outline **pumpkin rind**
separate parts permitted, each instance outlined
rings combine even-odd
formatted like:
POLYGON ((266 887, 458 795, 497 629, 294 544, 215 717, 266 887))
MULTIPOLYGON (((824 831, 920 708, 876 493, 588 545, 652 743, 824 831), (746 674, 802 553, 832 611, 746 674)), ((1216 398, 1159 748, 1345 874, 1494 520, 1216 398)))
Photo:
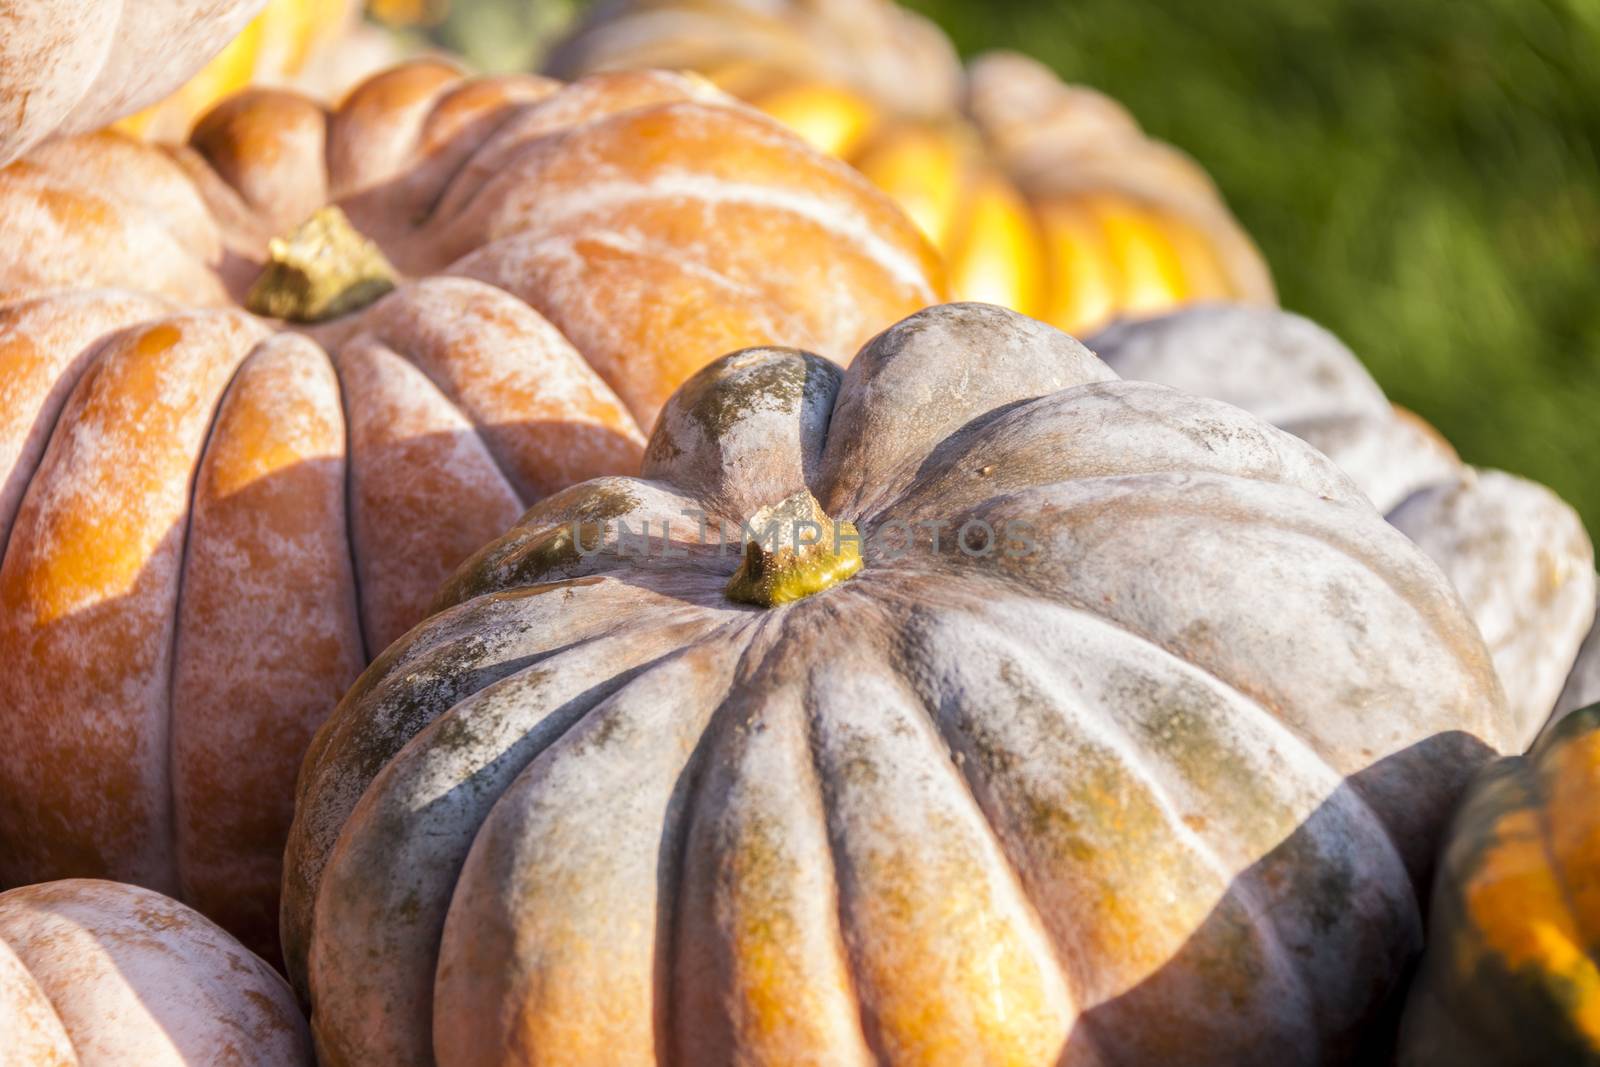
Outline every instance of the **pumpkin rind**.
POLYGON ((1461 460, 1440 436, 1418 420, 1400 417, 1357 357, 1334 334, 1298 314, 1217 303, 1119 323, 1088 337, 1087 344, 1124 377, 1153 381, 1239 406, 1311 443, 1349 473, 1379 511, 1387 513, 1418 489, 1455 479, 1461 460))
POLYGON ((1495 763, 1475 782, 1454 820, 1434 888, 1428 950, 1406 1005, 1398 1062, 1409 1067, 1442 1063, 1512 1067, 1552 1064, 1590 1065, 1600 1063, 1600 969, 1595 962, 1595 933, 1600 912, 1600 830, 1595 817, 1594 791, 1600 768, 1600 706, 1590 706, 1556 722, 1527 755, 1495 763))
POLYGON ((1580 518, 1571 507, 1545 487, 1500 471, 1468 469, 1456 480, 1418 491, 1389 514, 1388 519, 1434 558, 1470 607, 1492 654, 1523 736, 1531 742, 1555 710, 1593 618, 1596 589, 1594 550, 1580 518))
POLYGON ((1595 594, 1594 549, 1577 513, 1545 487, 1503 472, 1467 467, 1434 429, 1413 414, 1391 405, 1352 352, 1327 331, 1299 316, 1275 310, 1215 305, 1119 324, 1089 339, 1089 344, 1123 376, 1153 381, 1236 404, 1315 445, 1348 472, 1377 507, 1439 564, 1469 607, 1492 652, 1525 748, 1550 718, 1592 619, 1595 594))
POLYGON ((88 1064, 134 1067, 178 1067, 195 1064, 237 1064, 241 1067, 309 1067, 313 1063, 308 1032, 288 986, 273 969, 195 911, 147 889, 96 880, 66 880, 27 886, 0 893, 0 1035, 4 1035, 3 1062, 23 1067, 88 1064))
POLYGON ((550 497, 452 578, 433 617, 383 653, 320 731, 303 768, 288 855, 283 927, 290 972, 310 995, 321 1062, 425 1064, 888 1063, 1347 1062, 1421 940, 1414 885, 1425 885, 1438 832, 1471 768, 1510 745, 1511 726, 1486 650, 1443 577, 1324 456, 1235 408, 1116 377, 1072 339, 996 307, 954 304, 917 314, 875 338, 842 375, 814 356, 779 350, 742 351, 708 366, 666 405, 639 479, 602 479, 550 497), (753 609, 723 595, 739 560, 740 521, 803 490, 869 538, 864 566, 851 579, 787 605, 753 609), (954 528, 974 518, 1032 523, 1033 554, 965 554, 954 528), (893 522, 952 524, 942 540, 893 557, 871 539, 893 522))
POLYGON ((264 0, 81 0, 65 5, 47 0, 8 0, 5 11, 6 32, 0 36, 0 167, 12 161, 49 136, 88 132, 158 101, 180 85, 223 48, 265 4, 264 0))
POLYGON ((850 161, 901 204, 945 255, 956 298, 1003 304, 1079 335, 1120 315, 1152 313, 1197 300, 1229 299, 1272 305, 1276 295, 1266 264, 1203 170, 1180 151, 1148 138, 1125 109, 1091 89, 1063 84, 1048 68, 1020 54, 994 53, 978 57, 965 69, 936 25, 888 0, 782 0, 755 5, 739 0, 623 0, 593 6, 568 39, 553 50, 546 67, 558 76, 655 66, 696 70, 805 135, 815 146, 850 161))
POLYGON ((269 958, 276 957, 277 886, 294 773, 312 731, 372 655, 421 619, 440 582, 540 498, 597 475, 636 472, 648 423, 670 391, 716 352, 751 343, 800 342, 843 360, 877 330, 936 298, 935 257, 908 221, 861 178, 699 80, 670 74, 612 74, 567 87, 535 77, 465 79, 447 65, 425 60, 378 75, 332 110, 285 90, 254 90, 220 105, 182 146, 153 146, 108 133, 51 142, 0 173, 0 379, 0 655, 31 666, 1 700, 14 735, 0 757, 0 884, 74 875, 116 875, 194 902, 269 958), (399 290, 356 313, 301 329, 251 316, 237 306, 263 267, 269 241, 331 201, 404 273, 399 290))
POLYGON ((1571 712, 1595 703, 1600 703, 1600 613, 1596 613, 1596 621, 1586 636, 1552 715, 1552 724, 1571 712))
POLYGON ((932 21, 892 3, 856 0, 788 0, 759 6, 722 2, 686 4, 671 0, 611 1, 589 12, 579 30, 554 48, 548 65, 568 78, 600 70, 679 69, 715 72, 739 95, 781 79, 820 75, 822 80, 864 90, 866 95, 908 115, 933 119, 958 105, 962 78, 959 58, 951 42, 932 21))

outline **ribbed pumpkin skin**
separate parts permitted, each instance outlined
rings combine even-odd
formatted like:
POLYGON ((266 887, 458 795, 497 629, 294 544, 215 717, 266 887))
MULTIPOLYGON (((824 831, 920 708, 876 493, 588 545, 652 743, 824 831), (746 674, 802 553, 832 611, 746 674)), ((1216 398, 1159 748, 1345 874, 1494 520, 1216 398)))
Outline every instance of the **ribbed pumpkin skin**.
POLYGON ((1492 765, 1473 786, 1453 823, 1434 888, 1428 949, 1406 1006, 1398 1062, 1406 1067, 1448 1064, 1464 1067, 1577 1067, 1600 1064, 1600 968, 1596 962, 1596 930, 1600 928, 1600 811, 1594 802, 1600 779, 1600 705, 1571 713, 1550 729, 1527 755, 1492 765))
POLYGON ((32 885, 0 893, 0 1062, 10 1067, 187 1067, 225 1064, 240 1067, 312 1067, 310 1038, 289 988, 269 966, 193 910, 149 890, 111 882, 75 879, 32 885))
POLYGON ((0 37, 0 167, 49 136, 90 131, 152 104, 172 92, 223 49, 264 6, 264 0, 54 0, 6 0, 0 37))
POLYGON ((1152 381, 1235 404, 1312 443, 1342 467, 1380 510, 1439 564, 1464 599, 1489 646, 1518 725, 1519 749, 1529 745, 1551 716, 1594 617, 1596 590, 1594 548, 1577 512, 1547 488, 1509 473, 1466 467, 1435 429, 1413 414, 1392 406, 1356 356, 1329 332, 1301 317, 1275 309, 1212 305, 1117 325, 1090 338, 1088 344, 1124 377, 1152 381))
POLYGON ((1200 166, 1179 151, 1147 138, 1126 110, 1094 90, 1062 84, 1046 67, 1019 54, 997 53, 980 57, 965 71, 938 27, 886 0, 785 0, 757 5, 739 0, 619 0, 595 5, 573 35, 553 52, 548 67, 557 76, 654 66, 697 70, 806 135, 818 147, 847 159, 899 202, 945 254, 955 297, 1007 305, 1079 335, 1120 316, 1153 313, 1205 298, 1274 304, 1276 295, 1265 263, 1200 166))
POLYGON ((549 498, 453 577, 434 616, 380 656, 317 735, 302 772, 286 868, 284 930, 290 973, 309 990, 321 1063, 640 1065, 1346 1063, 1421 940, 1416 898, 1450 807, 1473 767, 1509 744, 1510 722, 1483 643, 1435 566, 1370 508, 1343 473, 1305 444, 1232 407, 1117 377, 1070 337, 994 306, 949 305, 919 313, 875 339, 845 371, 795 350, 751 350, 722 358, 680 389, 652 435, 641 479, 600 479, 549 498), (714 543, 717 531, 803 489, 869 539, 865 568, 835 587, 775 609, 735 605, 722 592, 739 559, 714 543), (1028 521, 1036 552, 978 558, 957 549, 956 531, 980 517, 1014 546, 1028 521), (926 531, 897 559, 893 521, 949 523, 936 549, 926 531), (632 547, 596 543, 600 524, 627 522, 632 547))
POLYGON ((609 75, 566 88, 537 77, 468 80, 431 61, 379 75, 332 112, 289 92, 257 91, 232 99, 200 123, 189 146, 162 149, 109 134, 49 143, 0 177, 0 545, 0 659, 20 665, 0 701, 9 736, 0 755, 0 885, 82 875, 117 877, 181 896, 270 957, 275 956, 279 872, 295 771, 310 735, 369 659, 418 620, 444 577, 543 496, 596 475, 635 473, 654 411, 677 384, 730 345, 790 341, 846 358, 874 332, 934 299, 932 252, 890 202, 859 177, 698 80, 664 74, 609 75), (234 305, 259 270, 265 244, 333 199, 411 279, 371 308, 315 328, 291 332, 234 305))

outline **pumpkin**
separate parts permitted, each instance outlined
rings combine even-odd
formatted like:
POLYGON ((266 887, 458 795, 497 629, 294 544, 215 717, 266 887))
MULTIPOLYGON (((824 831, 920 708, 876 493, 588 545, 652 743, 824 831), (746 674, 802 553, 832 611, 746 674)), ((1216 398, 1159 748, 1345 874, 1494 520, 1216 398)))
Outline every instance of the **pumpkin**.
POLYGON ((1600 702, 1600 610, 1597 617, 1586 636, 1554 710, 1553 718, 1558 719, 1575 710, 1600 702))
POLYGON ((1438 432, 1415 415, 1392 406, 1356 356, 1329 332, 1306 319, 1275 309, 1214 305, 1117 325, 1089 339, 1089 346, 1122 375, 1166 384, 1235 404, 1310 442, 1337 462, 1386 516, 1437 561, 1464 599, 1488 643, 1518 724, 1519 749, 1529 744, 1550 717, 1595 615, 1595 552, 1578 514, 1547 488, 1511 474, 1465 466, 1438 432))
POLYGON ((1511 742, 1511 724, 1483 642, 1439 571, 1320 453, 1236 408, 1116 376, 1071 337, 996 306, 955 304, 922 311, 875 338, 846 370, 795 349, 752 348, 718 360, 679 389, 652 433, 640 479, 600 478, 546 499, 446 583, 437 614, 379 656, 319 732, 303 766, 286 862, 283 928, 290 974, 308 989, 322 1064, 1053 1064, 1347 1062, 1421 939, 1417 902, 1445 816, 1471 769, 1511 742))
POLYGON ((277 885, 295 772, 313 729, 373 655, 421 619, 435 588, 459 563, 544 495, 600 474, 634 473, 655 411, 679 382, 730 345, 790 341, 846 359, 868 336, 934 299, 935 255, 894 206, 856 174, 695 78, 645 73, 601 76, 566 88, 533 76, 469 79, 431 60, 398 67, 366 83, 332 111, 288 91, 248 91, 208 114, 186 146, 156 147, 111 134, 51 142, 0 174, 0 545, 0 659, 18 665, 1 701, 9 732, 0 761, 0 885, 77 875, 110 876, 180 896, 269 957, 276 952, 277 885), (336 317, 312 324, 253 315, 242 305, 296 318, 336 317))
POLYGON ((344 49, 346 35, 355 32, 359 5, 352 0, 268 0, 264 8, 203 67, 166 98, 115 123, 117 128, 132 134, 161 139, 180 139, 188 133, 193 121, 225 97, 248 86, 278 84, 327 65, 331 53, 344 49))
POLYGON ((265 0, 81 0, 66 4, 43 0, 7 0, 4 10, 4 32, 0 34, 0 167, 49 136, 89 131, 152 104, 172 92, 226 46, 264 5, 265 0))
POLYGON ((1600 1065, 1600 968, 1595 961, 1593 932, 1600 921, 1600 824, 1594 799, 1600 772, 1600 706, 1591 706, 1561 719, 1528 754, 1492 764, 1472 787, 1452 825, 1433 893, 1429 946, 1409 996, 1402 1025, 1398 1062, 1403 1065, 1449 1064, 1464 1067, 1528 1067, 1600 1065))
POLYGON ((598 5, 550 58, 547 69, 558 75, 652 66, 696 69, 856 165, 905 207, 945 255, 955 296, 1007 305, 1079 335, 1121 314, 1158 312, 1188 301, 1225 298, 1271 304, 1276 296, 1267 267, 1200 166, 1180 152, 1147 137, 1124 108, 1090 89, 1062 84, 1049 69, 1021 55, 998 53, 980 57, 965 72, 938 27, 886 0, 787 0, 759 5, 737 0, 621 0, 598 5))
POLYGON ((279 975, 213 923, 174 900, 142 888, 105 881, 74 879, 24 886, 0 894, 0 1061, 12 1067, 181 1067, 204 1064, 274 1067, 312 1067, 310 1040, 290 989, 279 975))

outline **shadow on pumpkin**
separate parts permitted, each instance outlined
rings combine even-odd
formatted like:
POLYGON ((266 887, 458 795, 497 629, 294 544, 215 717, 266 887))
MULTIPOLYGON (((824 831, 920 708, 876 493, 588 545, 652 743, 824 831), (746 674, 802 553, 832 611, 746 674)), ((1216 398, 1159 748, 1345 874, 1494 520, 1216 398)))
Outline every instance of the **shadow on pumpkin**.
MULTIPOLYGON (((1265 886, 1311 854, 1321 824, 1331 818, 1332 797, 1271 852, 1238 876, 1201 926, 1165 965, 1134 987, 1082 1015, 1057 1060, 1057 1067, 1211 1064, 1274 1067, 1303 1062, 1296 1052, 1240 1026, 1235 990, 1238 977, 1252 977, 1253 951, 1240 920, 1252 901, 1266 898, 1265 886)), ((1496 755, 1476 737, 1460 732, 1438 734, 1390 756, 1343 782, 1338 792, 1353 791, 1376 809, 1401 812, 1421 832, 1401 852, 1410 870, 1421 921, 1415 943, 1394 973, 1372 973, 1370 989, 1351 989, 1350 996, 1366 998, 1372 1009, 1357 1027, 1323 1037, 1317 1064, 1381 1064, 1391 1062, 1405 991, 1417 962, 1436 853, 1451 810, 1418 811, 1414 798, 1431 790, 1418 790, 1419 781, 1437 785, 1434 795, 1458 797, 1471 773, 1496 755)), ((1303 889, 1317 896, 1316 911, 1343 912, 1350 906, 1349 887, 1334 881, 1311 881, 1303 889)), ((1287 1015, 1306 1011, 1286 998, 1281 1010, 1287 1015)), ((1303 981, 1315 982, 1316 976, 1303 969, 1303 981)))
MULTIPOLYGON (((369 662, 366 634, 397 632, 422 619, 438 585, 478 545, 503 531, 503 521, 459 506, 447 481, 420 493, 405 509, 376 498, 361 504, 360 483, 343 459, 318 458, 283 467, 213 501, 208 517, 249 533, 226 543, 206 596, 199 596, 189 518, 167 530, 118 593, 22 632, 0 619, 0 654, 28 668, 0 694, 0 719, 9 724, 8 744, 0 749, 0 888, 75 876, 133 882, 175 896, 215 921, 280 970, 278 906, 284 844, 292 818, 295 778, 311 737, 369 662), (313 568, 286 566, 281 547, 308 533, 327 550, 313 568), (230 571, 257 583, 260 599, 240 603, 241 588, 214 581, 230 571), (380 601, 366 588, 374 574, 390 584, 380 601)), ((369 451, 361 465, 401 472, 417 455, 454 454, 475 446, 476 432, 422 435, 369 451)), ((10 611, 16 559, 8 559, 0 575, 0 611, 10 611)), ((521 427, 534 433, 591 432, 593 428, 541 423, 521 427)))

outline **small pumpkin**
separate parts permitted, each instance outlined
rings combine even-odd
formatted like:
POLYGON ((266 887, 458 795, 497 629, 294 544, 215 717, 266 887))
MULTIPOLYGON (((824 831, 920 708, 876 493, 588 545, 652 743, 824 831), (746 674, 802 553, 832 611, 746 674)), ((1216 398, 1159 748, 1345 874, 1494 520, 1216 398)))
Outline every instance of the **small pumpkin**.
POLYGON ((1595 960, 1594 933, 1600 921, 1600 825, 1594 796, 1600 777, 1600 708, 1599 704, 1573 713, 1554 725, 1528 754, 1495 763, 1475 782, 1453 822, 1434 887, 1428 950, 1409 996, 1402 1025, 1398 1063, 1406 1067, 1448 1064, 1464 1067, 1581 1067, 1600 1064, 1600 969, 1595 960))
POLYGON ((1007 305, 1079 335, 1124 314, 1159 312, 1187 302, 1217 298, 1271 304, 1276 298, 1267 266, 1202 169, 1181 152, 1147 137, 1126 109, 1091 89, 1065 85, 1043 65, 1018 54, 996 53, 980 57, 965 71, 938 27, 886 0, 793 0, 755 5, 737 0, 632 0, 597 5, 548 61, 556 75, 651 66, 695 69, 803 133, 819 147, 849 160, 902 204, 945 255, 955 296, 1007 305))
POLYGON ((227 1064, 242 1067, 312 1067, 309 1034, 288 986, 269 966, 195 911, 149 890, 111 882, 74 879, 26 886, 0 893, 0 1061, 11 1067, 185 1067, 227 1064))
POLYGON ((1159 382, 1238 405, 1315 445, 1347 471, 1380 510, 1439 564, 1467 604, 1488 643, 1518 724, 1520 747, 1529 745, 1550 717, 1596 612, 1595 551, 1576 511, 1545 487, 1508 473, 1465 466, 1440 434, 1417 416, 1391 405, 1355 355, 1328 331, 1302 317, 1274 309, 1215 305, 1119 324, 1089 339, 1089 345, 1123 376, 1159 382))
POLYGON ((172 92, 229 44, 263 7, 266 0, 82 0, 65 4, 48 0, 7 0, 0 42, 0 167, 50 136, 88 132, 154 103, 172 92))
POLYGON ((269 956, 275 954, 278 876, 295 771, 311 733, 370 657, 422 618, 431 595, 454 567, 543 496, 598 474, 635 472, 656 409, 677 384, 730 344, 790 342, 846 358, 870 335, 935 298, 936 257, 906 219, 862 178, 696 78, 646 72, 603 76, 567 87, 533 76, 470 79, 427 60, 379 74, 331 110, 289 91, 255 90, 229 100, 200 121, 186 146, 154 146, 109 133, 49 143, 0 174, 0 351, 0 660, 20 665, 0 700, 10 733, 0 755, 0 885, 76 875, 112 876, 180 896, 269 956))
POLYGON ((993 305, 947 305, 919 313, 875 338, 845 371, 809 353, 765 348, 725 356, 685 384, 662 412, 639 479, 601 478, 548 498, 447 583, 436 615, 383 653, 319 732, 302 771, 286 869, 283 935, 291 975, 309 990, 320 1062, 418 1064, 1059 1064, 1348 1062, 1421 940, 1417 903, 1445 817, 1472 768, 1511 743, 1511 724, 1483 642, 1439 571, 1317 451, 1236 408, 1117 376, 1070 337, 993 305))

